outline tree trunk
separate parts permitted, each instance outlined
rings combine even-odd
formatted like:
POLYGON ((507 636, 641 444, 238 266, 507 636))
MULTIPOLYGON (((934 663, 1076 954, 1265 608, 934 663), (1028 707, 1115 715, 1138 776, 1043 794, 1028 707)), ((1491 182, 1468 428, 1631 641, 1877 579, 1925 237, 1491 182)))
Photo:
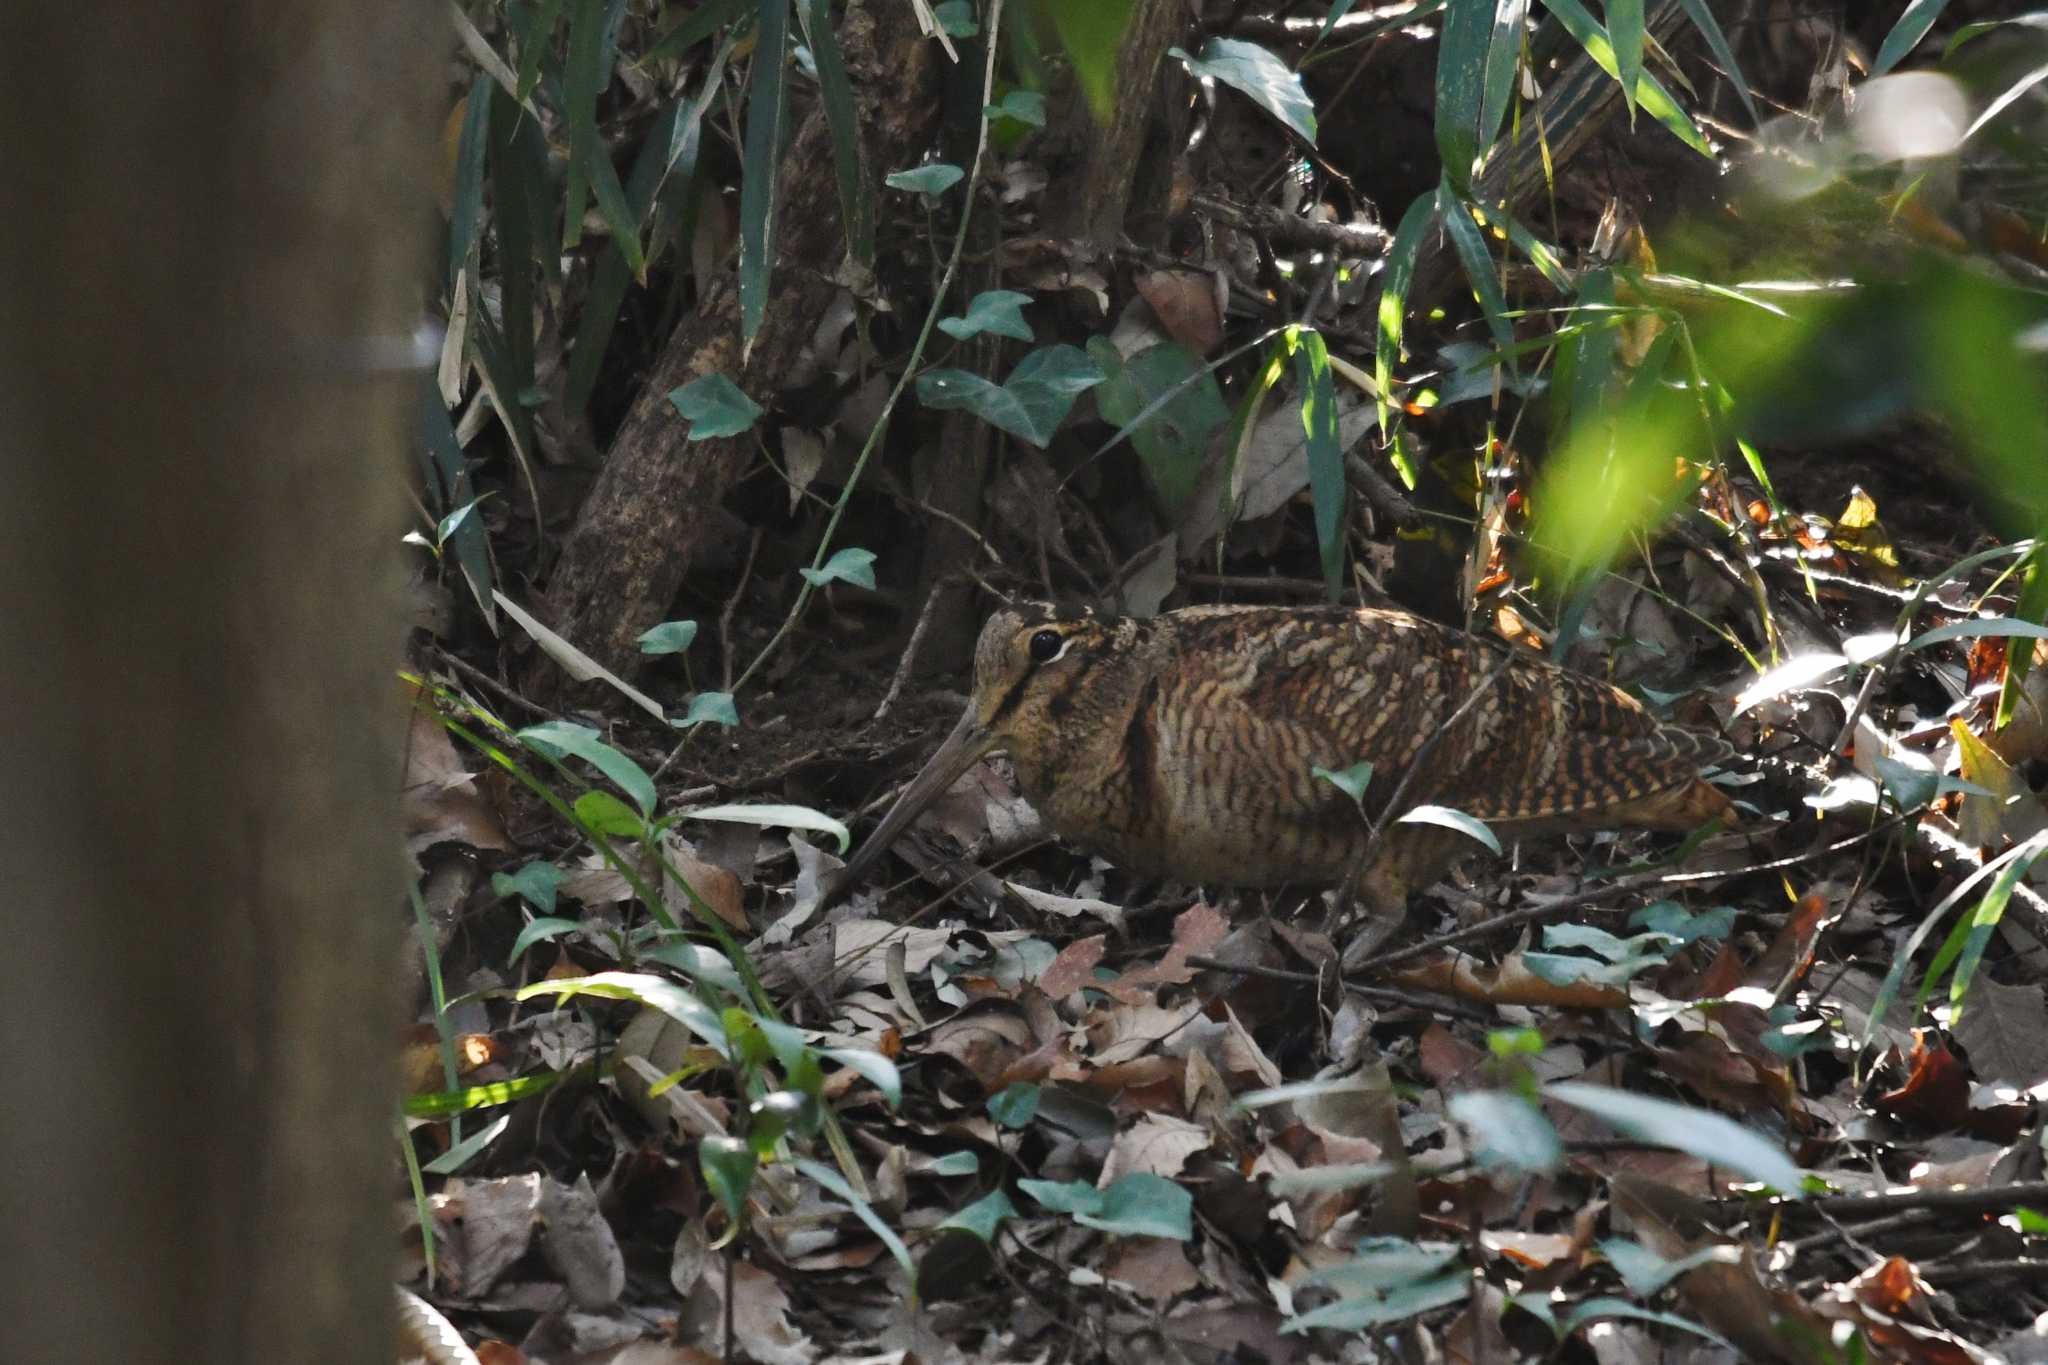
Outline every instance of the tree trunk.
POLYGON ((424 104, 440 78, 434 10, 390 0, 341 7, 295 0, 200 15, 177 6, 45 4, 11 6, 0 70, 13 214, 0 242, 0 387, 9 446, 0 488, 0 850, 13 928, 0 976, 11 1044, 0 1124, 0 1222, 11 1234, 0 1290, 0 1360, 45 1361, 369 1362, 390 1359, 396 922, 402 886, 398 836, 397 537, 403 528, 401 440, 420 380, 410 372, 432 136, 424 104))
POLYGON ((1185 70, 1166 56, 1168 48, 1184 41, 1194 15, 1189 0, 1133 0, 1115 59, 1114 106, 1106 125, 1097 122, 1084 97, 1074 90, 1058 132, 1062 143, 1079 150, 1080 164, 1071 192, 1049 198, 1055 218, 1053 234, 1086 241, 1105 253, 1114 249, 1128 232, 1145 246, 1164 244, 1167 201, 1175 168, 1182 165, 1187 128, 1185 70))
MULTIPOLYGON (((840 285, 827 276, 843 259, 845 246, 829 128, 823 110, 814 108, 798 131, 777 173, 774 294, 750 355, 741 363, 736 275, 727 272, 713 281, 665 347, 622 425, 566 544, 546 594, 553 622, 578 646, 614 669, 629 671, 638 664, 637 637, 666 613, 723 498, 751 461, 760 432, 693 443, 667 395, 694 378, 722 372, 768 408, 840 285)), ((939 115, 940 48, 920 33, 912 7, 897 0, 851 0, 838 31, 860 111, 864 194, 879 195, 883 175, 913 165, 931 141, 939 115)), ((562 677, 542 660, 527 685, 539 696, 557 693, 562 677)))

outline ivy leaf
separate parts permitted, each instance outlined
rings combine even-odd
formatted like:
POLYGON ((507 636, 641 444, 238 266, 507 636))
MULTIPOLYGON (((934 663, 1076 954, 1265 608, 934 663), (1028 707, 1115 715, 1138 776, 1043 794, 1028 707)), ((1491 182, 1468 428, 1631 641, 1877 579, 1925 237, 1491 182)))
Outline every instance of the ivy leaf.
POLYGON ((1007 1086, 987 1101, 988 1112, 1000 1127, 1012 1129, 1025 1128, 1036 1115, 1041 1089, 1035 1084, 1016 1082, 1007 1086))
POLYGON ((725 692, 704 692, 693 696, 685 715, 671 722, 676 727, 690 727, 709 722, 732 728, 740 724, 732 694, 725 692))
POLYGON ((1312 776, 1335 786, 1355 803, 1360 803, 1373 775, 1374 765, 1368 760, 1340 770, 1331 770, 1318 765, 1311 768, 1312 776))
POLYGON ((1122 1176, 1101 1192, 1102 1198, 1098 1212, 1076 1213, 1076 1222, 1114 1235, 1163 1237, 1183 1241, 1192 1239, 1192 1193, 1179 1183, 1153 1173, 1139 1172, 1122 1176))
POLYGON ((1212 372, 1191 352, 1174 341, 1155 344, 1125 359, 1106 337, 1091 338, 1087 350, 1108 376, 1095 396, 1102 419, 1127 432, 1168 515, 1177 518, 1196 488, 1205 461, 1209 435, 1232 417, 1212 372))
POLYGON ((909 170, 894 172, 885 177, 885 182, 889 187, 933 197, 942 193, 964 178, 964 171, 958 166, 947 163, 932 163, 909 170))
POLYGON ((565 875, 560 868, 544 860, 536 860, 525 865, 516 874, 494 873, 492 877, 492 889, 499 897, 521 896, 544 915, 552 912, 556 904, 556 891, 565 875))
POLYGON ((676 654, 686 652, 698 634, 698 623, 693 620, 675 620, 661 623, 642 633, 637 640, 642 653, 650 655, 676 654))
POLYGON ((838 551, 819 569, 802 568, 799 573, 815 588, 820 588, 832 581, 843 581, 873 591, 877 586, 872 567, 877 555, 868 550, 859 548, 845 548, 838 551))
POLYGON ((1041 92, 1019 89, 1013 89, 1005 94, 1000 103, 985 107, 984 112, 991 119, 1002 118, 1033 127, 1043 127, 1045 122, 1046 97, 1041 92))
POLYGON ((763 409, 725 375, 716 373, 700 377, 672 391, 668 398, 683 417, 690 420, 689 440, 703 440, 738 435, 750 429, 763 413, 763 409))
POLYGON ((998 289, 981 292, 971 301, 964 316, 943 318, 937 323, 938 329, 960 341, 985 332, 1028 342, 1035 339, 1032 329, 1022 316, 1022 307, 1033 301, 1030 295, 1011 290, 998 289))
POLYGON ((1079 394, 1102 382, 1105 376, 1100 366, 1076 346, 1061 344, 1034 351, 1019 362, 1006 382, 999 385, 984 377, 959 369, 938 369, 919 376, 917 383, 919 399, 933 409, 963 408, 1040 449, 1047 445, 1079 394))
POLYGON ((842 822, 812 808, 791 804, 766 803, 762 804, 729 804, 682 811, 679 818, 751 824, 761 826, 817 831, 833 836, 842 854, 850 845, 850 832, 842 822))
POLYGON ((942 31, 953 38, 972 38, 980 32, 973 5, 967 0, 947 0, 933 7, 932 14, 942 31))
POLYGON ((939 1225, 941 1229, 956 1228, 969 1232, 984 1242, 991 1242, 1001 1223, 1017 1215, 1017 1209, 1002 1188, 997 1188, 992 1193, 953 1214, 939 1225))

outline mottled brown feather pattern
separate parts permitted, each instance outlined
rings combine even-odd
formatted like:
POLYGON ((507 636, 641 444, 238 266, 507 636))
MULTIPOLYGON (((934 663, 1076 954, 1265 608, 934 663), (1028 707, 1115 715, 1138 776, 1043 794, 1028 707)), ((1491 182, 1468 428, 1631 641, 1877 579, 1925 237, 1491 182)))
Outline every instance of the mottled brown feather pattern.
MULTIPOLYGON (((1688 830, 1732 808, 1698 771, 1730 752, 1720 739, 1663 723, 1614 686, 1404 613, 1379 609, 1194 607, 1147 620, 1065 617, 1034 607, 996 613, 977 642, 973 703, 952 740, 927 768, 954 771, 991 747, 1011 754, 1021 787, 1055 831, 1141 873, 1229 885, 1333 884, 1351 877, 1368 899, 1387 909, 1476 844, 1455 833, 1427 826, 1389 825, 1364 866, 1368 830, 1350 799, 1310 771, 1373 763, 1364 811, 1377 819, 1416 762, 1402 805, 1447 804, 1492 823, 1506 836, 1625 825, 1688 830), (1491 677, 1493 681, 1454 728, 1445 725, 1491 677)), ((891 813, 874 843, 893 837, 915 810, 891 813)), ((937 795, 923 776, 905 806, 937 795)))

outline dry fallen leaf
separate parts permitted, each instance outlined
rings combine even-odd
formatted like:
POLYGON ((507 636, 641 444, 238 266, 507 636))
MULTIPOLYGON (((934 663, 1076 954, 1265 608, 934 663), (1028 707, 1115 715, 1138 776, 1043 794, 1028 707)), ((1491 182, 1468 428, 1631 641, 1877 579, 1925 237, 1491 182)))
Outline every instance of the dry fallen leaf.
POLYGON ((512 847, 499 818, 464 765, 447 732, 428 706, 422 703, 413 707, 407 743, 401 806, 408 849, 416 854, 437 843, 454 842, 480 849, 504 851, 512 847))

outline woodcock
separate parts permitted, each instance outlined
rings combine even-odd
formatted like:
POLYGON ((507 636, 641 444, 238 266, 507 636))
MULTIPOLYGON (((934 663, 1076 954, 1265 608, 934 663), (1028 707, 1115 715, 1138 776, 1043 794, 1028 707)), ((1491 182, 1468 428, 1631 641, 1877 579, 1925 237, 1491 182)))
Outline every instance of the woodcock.
POLYGON ((1397 610, 1320 607, 1192 607, 1147 620, 1060 616, 1041 606, 995 613, 977 641, 972 697, 961 719, 844 871, 838 885, 850 886, 925 809, 985 753, 1007 751, 1022 790, 1056 833, 1134 872, 1195 883, 1252 887, 1347 883, 1376 914, 1399 912, 1410 892, 1434 883, 1473 840, 1435 824, 1393 823, 1371 836, 1389 802, 1450 806, 1485 821, 1505 838, 1555 831, 1630 827, 1688 831, 1733 808, 1698 772, 1730 751, 1719 738, 1661 722, 1620 688, 1397 610), (1311 769, 1341 771, 1363 762, 1373 766, 1361 806, 1311 769))

